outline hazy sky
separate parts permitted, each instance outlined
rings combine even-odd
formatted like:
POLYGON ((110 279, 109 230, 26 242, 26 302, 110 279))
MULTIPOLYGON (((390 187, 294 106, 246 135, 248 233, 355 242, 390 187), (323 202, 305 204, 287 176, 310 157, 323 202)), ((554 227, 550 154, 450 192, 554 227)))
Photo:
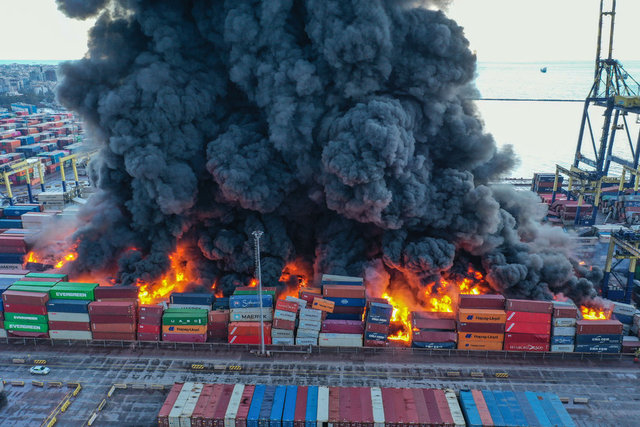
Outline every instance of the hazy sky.
MULTIPOLYGON (((595 51, 599 0, 454 0, 448 13, 463 26, 472 46, 477 52, 479 61, 512 61, 591 60, 595 57, 595 51)), ((74 59, 82 57, 86 49, 86 35, 91 23, 67 19, 57 10, 54 0, 0 0, 0 16, 2 20, 0 27, 0 59, 74 59)), ((640 16, 640 0, 618 0, 614 57, 623 61, 640 59, 640 51, 637 46, 637 23, 640 16)))

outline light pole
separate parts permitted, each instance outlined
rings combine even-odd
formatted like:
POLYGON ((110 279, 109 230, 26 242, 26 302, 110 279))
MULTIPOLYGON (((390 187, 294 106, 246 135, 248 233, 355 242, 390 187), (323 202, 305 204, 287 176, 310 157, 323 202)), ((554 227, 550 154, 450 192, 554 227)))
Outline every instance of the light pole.
POLYGON ((259 240, 263 233, 262 231, 255 231, 252 233, 255 241, 255 257, 256 273, 258 281, 258 291, 260 314, 259 312, 260 320, 260 328, 261 350, 260 354, 264 356, 265 354, 264 324, 263 313, 262 287, 261 276, 260 249, 260 242, 259 240))

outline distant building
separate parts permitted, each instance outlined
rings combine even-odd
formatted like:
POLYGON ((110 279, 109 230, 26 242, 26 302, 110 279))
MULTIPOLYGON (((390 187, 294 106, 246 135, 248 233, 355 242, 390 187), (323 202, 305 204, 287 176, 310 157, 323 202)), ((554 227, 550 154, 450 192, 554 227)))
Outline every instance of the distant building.
POLYGON ((44 71, 44 77, 46 81, 55 82, 57 82, 57 74, 55 69, 48 69, 44 71))

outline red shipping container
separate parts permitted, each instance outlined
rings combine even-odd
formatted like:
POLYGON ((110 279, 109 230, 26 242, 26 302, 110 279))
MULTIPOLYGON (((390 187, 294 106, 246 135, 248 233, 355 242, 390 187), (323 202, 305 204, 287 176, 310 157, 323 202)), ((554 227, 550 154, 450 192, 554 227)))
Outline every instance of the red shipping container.
POLYGON ((204 384, 195 406, 191 415, 190 425, 196 427, 204 425, 204 420, 206 408, 211 405, 210 404, 213 392, 214 384, 204 384))
POLYGON ((226 322, 217 322, 213 323, 209 323, 208 326, 208 331, 224 331, 225 335, 228 331, 228 325, 230 325, 226 322))
POLYGON ((2 242, 0 242, 0 246, 2 253, 11 254, 26 254, 26 248, 17 246, 2 246, 2 242))
POLYGON ((505 343, 536 343, 549 344, 550 340, 550 335, 544 334, 535 334, 513 333, 505 334, 505 343))
POLYGON ((275 329, 292 330, 296 329, 295 328, 295 321, 282 319, 275 319, 274 318, 272 327, 275 329))
POLYGON ((543 313, 547 313, 551 314, 553 310, 553 305, 551 301, 522 300, 518 299, 508 299, 506 303, 506 310, 509 311, 530 312, 543 313))
POLYGON ((90 323, 86 322, 80 322, 58 321, 53 321, 49 320, 48 325, 50 330, 56 330, 79 331, 91 331, 90 323))
MULTIPOLYGON (((233 322, 229 324, 228 331, 228 335, 249 336, 260 336, 260 322, 233 322)), ((264 322, 263 327, 263 335, 271 335, 271 324, 267 322, 264 322)))
POLYGON ((454 332, 432 331, 412 330, 412 340, 416 342, 457 342, 457 334, 454 332))
POLYGON ((4 313, 2 310, 0 313, 0 321, 4 321, 4 313))
POLYGON ((324 285, 323 288, 323 296, 327 297, 346 298, 366 298, 366 291, 364 286, 342 285, 324 285))
POLYGON ((387 347, 387 342, 385 339, 384 341, 378 340, 366 340, 365 338, 364 342, 364 346, 367 347, 387 347))
POLYGON ((135 323, 136 318, 135 314, 123 315, 108 315, 94 314, 90 314, 90 319, 92 323, 135 323))
POLYGON ((147 333, 159 335, 161 331, 161 326, 159 325, 139 324, 138 325, 137 329, 138 333, 147 333))
POLYGON ((576 326, 576 334, 622 334, 623 327, 622 323, 616 320, 578 320, 576 326))
MULTIPOLYGON (((248 344, 257 345, 261 343, 260 336, 233 335, 228 337, 228 343, 233 344, 248 344)), ((271 335, 264 335, 264 341, 266 345, 271 345, 271 335)))
POLYGON ((107 332, 92 332, 93 340, 110 340, 121 341, 119 340, 126 341, 136 341, 136 333, 129 333, 107 332))
POLYGON ((411 320, 412 322, 418 319, 456 319, 456 313, 450 312, 452 313, 440 312, 431 312, 415 311, 411 313, 411 320))
POLYGON ((136 331, 136 327, 135 323, 93 323, 92 321, 91 326, 92 331, 97 332, 104 332, 127 333, 131 333, 136 331))
POLYGON ((140 314, 138 319, 138 323, 142 324, 155 325, 161 325, 162 321, 162 316, 153 315, 141 314, 140 314))
POLYGON ((389 334, 390 325, 382 324, 368 323, 368 321, 365 325, 365 331, 368 332, 373 332, 385 334, 389 334))
POLYGON ((216 323, 229 323, 230 315, 229 310, 213 310, 215 311, 210 311, 208 314, 208 322, 209 324, 216 323))
POLYGON ((420 389, 409 389, 413 394, 417 412, 418 416, 418 425, 432 425, 429 410, 427 406, 426 400, 422 390, 420 389))
POLYGON ((432 389, 433 394, 435 397, 435 401, 441 418, 444 425, 454 425, 453 419, 449 405, 443 390, 437 389, 432 389))
MULTIPOLYGON (((360 398, 359 401, 359 405, 361 409, 361 417, 364 427, 373 427, 373 423, 374 421, 373 416, 373 412, 371 394, 371 389, 368 387, 359 387, 359 394, 360 398)), ((356 402, 356 406, 358 406, 358 402, 356 402)))
POLYGON ((143 304, 139 306, 139 312, 142 316, 142 314, 150 316, 157 316, 161 317, 163 314, 164 309, 163 306, 159 305, 151 305, 143 304))
POLYGON ((298 386, 297 389, 295 410, 294 413, 294 427, 305 427, 306 415, 308 388, 307 386, 298 386))
POLYGON ((182 388, 183 384, 181 383, 175 383, 172 387, 165 401, 158 414, 158 427, 169 427, 168 416, 172 409, 182 388))
POLYGON ((505 326, 505 332, 508 333, 538 334, 550 334, 550 323, 541 323, 519 322, 507 322, 505 326))
POLYGON ((332 319, 328 320, 323 320, 321 327, 321 331, 327 333, 341 333, 362 334, 364 331, 364 325, 361 321, 353 320, 343 320, 332 319))
POLYGON ((11 331, 7 330, 7 335, 10 337, 15 337, 26 338, 24 337, 33 338, 49 338, 49 334, 47 333, 40 332, 18 331, 11 331))
POLYGON ((577 307, 573 307, 555 306, 553 310, 553 317, 556 318, 577 318, 578 314, 578 312, 577 307))
POLYGON ((138 333, 138 340, 141 341, 160 341, 160 334, 146 333, 138 333))
POLYGON ((5 307, 5 311, 7 311, 6 306, 8 304, 33 305, 39 305, 44 306, 49 299, 49 293, 16 291, 6 290, 2 295, 3 300, 5 307))
POLYGON ((275 305, 276 310, 280 310, 290 312, 297 312, 299 307, 297 303, 284 300, 278 300, 275 305))
POLYGON ((299 293, 299 298, 303 300, 307 301, 307 307, 310 307, 313 302, 314 298, 318 297, 318 294, 305 291, 299 293))
POLYGON ((340 306, 335 306, 333 310, 333 313, 338 314, 355 314, 362 315, 364 312, 364 307, 341 306, 340 306))
MULTIPOLYGON (((30 314, 47 315, 47 309, 45 305, 32 305, 18 304, 8 303, 4 302, 4 308, 5 312, 30 314)), ((8 291, 5 291, 6 294, 8 291)))
POLYGON ((99 286, 94 289, 94 294, 95 300, 116 299, 137 299, 138 297, 139 288, 136 286, 99 286))
POLYGON ((89 313, 99 315, 131 315, 136 313, 135 303, 128 301, 96 301, 89 303, 89 313))
POLYGON ((505 342, 504 346, 504 350, 509 351, 523 351, 544 352, 549 351, 550 347, 550 344, 534 343, 509 343, 505 342))
POLYGON ((234 386, 233 384, 224 384, 222 391, 215 405, 215 411, 213 415, 213 427, 224 427, 225 417, 229 401, 233 392, 234 386))
POLYGON ((206 342, 207 334, 200 334, 178 333, 162 333, 162 341, 176 342, 197 343, 202 343, 206 342))
POLYGON ((435 319, 414 318, 412 321, 412 327, 417 329, 430 330, 435 330, 456 331, 456 321, 452 319, 435 319))
POLYGON ((505 324, 495 323, 474 323, 458 322, 457 325, 458 326, 457 330, 460 332, 469 332, 492 333, 505 333, 505 324))
POLYGON ((236 427, 246 427, 247 423, 247 418, 255 388, 255 385, 250 385, 246 385, 239 405, 238 410, 236 417, 236 427))
POLYGON ((623 340, 622 345, 622 351, 620 352, 627 354, 631 353, 635 353, 636 350, 640 349, 640 341, 627 341, 623 340))
POLYGON ((339 387, 329 387, 329 415, 328 419, 329 423, 333 423, 335 425, 340 421, 339 414, 339 387))
POLYGON ((551 314, 549 313, 525 312, 507 311, 507 322, 518 322, 541 323, 551 323, 551 314))
POLYGON ((459 308, 494 309, 503 310, 505 306, 505 297, 502 295, 486 294, 481 295, 459 295, 459 308))

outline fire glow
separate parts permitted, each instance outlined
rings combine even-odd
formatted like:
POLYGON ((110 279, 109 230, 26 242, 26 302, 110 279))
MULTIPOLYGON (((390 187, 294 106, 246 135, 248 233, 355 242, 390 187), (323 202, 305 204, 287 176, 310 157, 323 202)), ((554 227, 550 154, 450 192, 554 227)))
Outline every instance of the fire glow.
POLYGON ((581 309, 582 318, 585 320, 608 320, 607 314, 605 310, 601 308, 592 308, 584 306, 581 306, 580 311, 581 309))
POLYGON ((186 291, 189 285, 194 282, 187 268, 187 258, 185 246, 179 245, 177 249, 169 256, 171 267, 167 273, 160 279, 151 283, 147 283, 139 279, 137 285, 139 288, 138 296, 141 304, 153 304, 168 299, 172 292, 181 292, 186 291))

